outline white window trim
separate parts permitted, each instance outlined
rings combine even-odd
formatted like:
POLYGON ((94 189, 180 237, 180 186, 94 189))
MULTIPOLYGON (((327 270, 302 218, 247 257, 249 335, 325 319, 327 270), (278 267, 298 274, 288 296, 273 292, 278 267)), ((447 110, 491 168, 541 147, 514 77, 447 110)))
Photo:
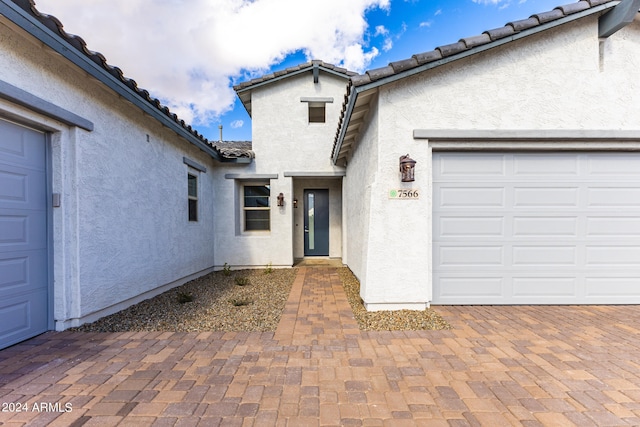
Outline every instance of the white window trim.
POLYGON ((243 235, 270 234, 271 230, 272 209, 271 202, 271 183, 268 181, 247 181, 240 184, 240 230, 243 235), (245 187, 265 186, 266 185, 270 186, 269 206, 265 208, 253 207, 245 207, 245 187), (246 230, 246 217, 245 212, 250 211, 256 211, 258 210, 269 211, 269 228, 264 230, 246 230))

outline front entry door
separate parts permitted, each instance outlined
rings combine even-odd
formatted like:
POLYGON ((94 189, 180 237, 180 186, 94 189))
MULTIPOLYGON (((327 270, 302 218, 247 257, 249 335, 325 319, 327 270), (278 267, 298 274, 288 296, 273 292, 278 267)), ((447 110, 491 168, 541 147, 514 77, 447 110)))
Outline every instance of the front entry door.
POLYGON ((305 256, 329 256, 329 193, 328 189, 323 189, 319 190, 304 190, 304 207, 305 211, 304 220, 304 242, 305 246, 304 251, 305 256))

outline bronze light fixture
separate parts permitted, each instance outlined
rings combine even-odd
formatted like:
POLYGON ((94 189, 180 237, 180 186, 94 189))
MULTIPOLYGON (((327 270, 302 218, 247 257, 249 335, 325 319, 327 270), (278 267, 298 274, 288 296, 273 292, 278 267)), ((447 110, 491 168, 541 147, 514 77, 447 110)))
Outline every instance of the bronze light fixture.
POLYGON ((281 207, 284 206, 284 195, 283 193, 279 193, 279 195, 277 197, 277 206, 281 207))
POLYGON ((411 182, 415 181, 415 165, 417 162, 409 157, 408 153, 407 155, 401 156, 399 162, 401 177, 401 182, 411 182))

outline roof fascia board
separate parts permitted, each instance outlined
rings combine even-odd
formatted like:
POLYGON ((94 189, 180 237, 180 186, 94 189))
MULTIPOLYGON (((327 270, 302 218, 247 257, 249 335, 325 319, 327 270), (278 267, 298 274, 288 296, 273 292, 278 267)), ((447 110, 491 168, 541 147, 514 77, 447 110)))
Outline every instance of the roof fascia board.
POLYGON ((587 129, 524 129, 520 130, 512 129, 489 130, 485 129, 472 130, 446 129, 414 129, 413 138, 417 140, 425 139, 431 142, 471 142, 494 141, 511 141, 515 142, 530 141, 594 141, 598 142, 613 141, 640 141, 640 130, 609 130, 587 129))
POLYGON ((208 154, 215 159, 221 161, 222 159, 218 152, 177 124, 173 120, 135 93, 122 82, 116 78, 54 33, 42 23, 35 19, 13 2, 5 0, 0 0, 0 14, 5 17, 28 33, 99 81, 167 127, 189 142, 208 154))
POLYGON ((323 172, 311 172, 299 171, 301 172, 294 171, 290 171, 284 172, 283 177, 305 178, 303 177, 310 178, 338 178, 346 176, 346 171, 342 170, 341 171, 323 172))
POLYGON ((359 93, 379 88, 379 87, 440 66, 461 59, 489 50, 520 39, 596 13, 615 7, 619 3, 606 3, 538 26, 525 30, 513 35, 473 48, 452 56, 424 64, 420 66, 381 79, 361 86, 354 87, 349 100, 343 123, 335 149, 333 157, 333 163, 337 164, 339 153, 342 147, 344 137, 359 93))
POLYGON ((222 157, 220 161, 220 162, 225 163, 245 164, 249 164, 252 163, 253 159, 248 157, 242 157, 232 158, 222 157))
POLYGON ((640 8, 640 0, 623 0, 611 10, 600 17, 599 24, 599 38, 607 38, 633 21, 640 8))
POLYGON ((360 93, 359 88, 355 87, 349 98, 349 99, 340 131, 338 138, 338 142, 334 148, 333 158, 332 160, 334 165, 337 163, 347 129, 350 122, 354 107, 357 99, 358 93, 360 93))
POLYGON ((225 174, 225 179, 242 180, 261 180, 278 179, 278 174, 254 174, 250 173, 246 174, 234 174, 228 173, 230 174, 225 174))
MULTIPOLYGON (((313 66, 309 66, 309 67, 291 72, 284 74, 262 82, 257 83, 247 87, 236 90, 237 95, 267 85, 304 73, 311 72, 314 70, 313 66)), ((349 77, 341 73, 334 70, 329 69, 319 65, 318 69, 341 78, 342 78, 348 81, 349 77)))
POLYGON ((433 68, 483 52, 503 45, 564 24, 614 7, 618 4, 611 3, 605 3, 568 16, 525 30, 513 35, 482 45, 478 46, 448 57, 435 61, 395 74, 389 76, 361 86, 365 90, 388 84, 433 68))

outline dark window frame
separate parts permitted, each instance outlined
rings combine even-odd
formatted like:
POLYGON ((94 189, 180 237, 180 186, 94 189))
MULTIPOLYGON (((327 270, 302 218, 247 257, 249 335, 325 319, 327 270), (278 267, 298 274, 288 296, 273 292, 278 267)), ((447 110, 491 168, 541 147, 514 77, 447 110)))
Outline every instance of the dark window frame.
POLYGON ((198 222, 198 207, 199 203, 198 190, 198 175, 194 173, 188 172, 188 222, 198 222))

